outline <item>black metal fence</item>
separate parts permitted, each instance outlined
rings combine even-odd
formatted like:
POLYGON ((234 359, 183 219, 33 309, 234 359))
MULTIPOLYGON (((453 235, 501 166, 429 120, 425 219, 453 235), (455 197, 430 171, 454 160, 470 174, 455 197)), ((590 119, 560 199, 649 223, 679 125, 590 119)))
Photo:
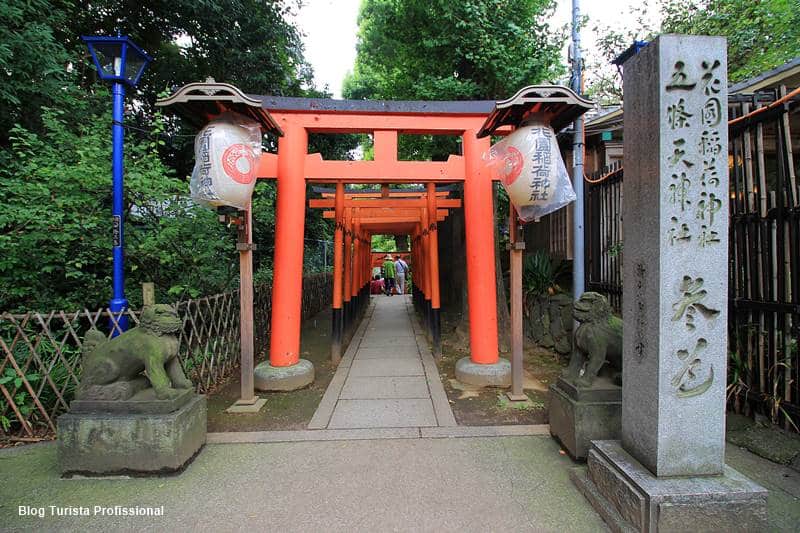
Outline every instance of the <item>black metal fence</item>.
POLYGON ((621 215, 623 187, 623 168, 619 163, 588 176, 584 189, 584 232, 586 256, 585 283, 587 290, 601 293, 606 295, 612 308, 617 312, 621 312, 622 296, 622 219, 621 215))

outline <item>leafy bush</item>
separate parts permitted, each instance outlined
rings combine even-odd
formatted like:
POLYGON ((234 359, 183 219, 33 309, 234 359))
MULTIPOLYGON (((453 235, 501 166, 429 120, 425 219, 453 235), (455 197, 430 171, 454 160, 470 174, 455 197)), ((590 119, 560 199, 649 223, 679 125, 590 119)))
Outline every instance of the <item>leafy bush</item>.
POLYGON ((557 283, 558 279, 565 271, 565 265, 563 262, 554 260, 543 250, 537 250, 534 254, 526 255, 524 260, 523 269, 523 290, 526 296, 533 296, 547 294, 553 294, 561 290, 557 283))

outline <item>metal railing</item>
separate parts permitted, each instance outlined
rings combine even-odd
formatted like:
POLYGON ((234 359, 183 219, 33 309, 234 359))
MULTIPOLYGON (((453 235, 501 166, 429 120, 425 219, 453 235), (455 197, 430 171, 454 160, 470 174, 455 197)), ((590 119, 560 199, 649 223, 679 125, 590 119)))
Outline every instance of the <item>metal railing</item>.
POLYGON ((622 218, 621 214, 623 194, 622 186, 623 180, 623 169, 621 165, 615 164, 591 175, 585 184, 584 232, 586 255, 585 282, 586 290, 604 294, 615 311, 621 313, 622 299, 622 218))

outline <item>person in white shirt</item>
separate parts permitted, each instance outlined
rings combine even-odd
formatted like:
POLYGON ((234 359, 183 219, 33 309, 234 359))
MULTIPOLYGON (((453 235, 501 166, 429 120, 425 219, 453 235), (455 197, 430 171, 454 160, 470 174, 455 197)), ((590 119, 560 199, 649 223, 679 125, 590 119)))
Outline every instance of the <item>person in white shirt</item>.
POLYGON ((406 273, 407 273, 409 268, 406 262, 397 254, 395 257, 395 281, 396 289, 398 294, 404 294, 406 273))

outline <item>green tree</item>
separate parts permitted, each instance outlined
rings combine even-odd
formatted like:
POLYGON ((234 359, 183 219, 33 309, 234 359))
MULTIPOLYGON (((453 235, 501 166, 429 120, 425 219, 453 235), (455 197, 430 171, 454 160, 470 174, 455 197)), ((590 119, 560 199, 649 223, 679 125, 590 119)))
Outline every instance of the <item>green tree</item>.
POLYGON ((634 39, 651 40, 660 33, 676 33, 696 35, 722 35, 728 39, 728 76, 732 83, 744 80, 781 65, 800 55, 800 1, 794 0, 659 0, 659 8, 662 19, 660 27, 652 22, 648 6, 644 5, 634 9, 637 21, 633 27, 594 25, 593 30, 598 34, 597 49, 587 73, 588 95, 605 104, 619 103, 622 98, 622 84, 618 70, 608 63, 631 44, 634 39))
MULTIPOLYGON (((353 71, 345 80, 343 92, 349 98, 450 100, 504 99, 511 96, 524 86, 552 80, 564 72, 559 57, 565 35, 563 31, 552 28, 548 21, 555 8, 553 0, 464 0, 457 2, 445 0, 363 0, 359 17, 359 30, 356 60, 353 71)), ((400 136, 398 149, 401 159, 442 160, 459 150, 457 137, 405 136, 400 136)), ((463 279, 466 260, 460 234, 456 240, 442 239, 440 243, 446 251, 440 254, 442 271, 463 279)), ((462 319, 466 319, 464 283, 447 284, 456 294, 442 300, 461 302, 462 319)), ((501 271, 497 262, 499 298, 498 309, 501 324, 508 318, 501 271)), ((453 214, 447 224, 462 225, 461 212, 453 214)))
POLYGON ((364 0, 360 11, 357 56, 353 72, 345 81, 343 92, 350 98, 453 100, 462 99, 498 99, 510 96, 522 86, 554 78, 562 72, 558 60, 561 44, 560 35, 551 29, 547 20, 553 11, 555 3, 551 0, 466 0, 455 2, 444 0, 364 0))
MULTIPOLYGON (((4 207, 0 212, 0 310, 97 307, 104 304, 110 295, 111 251, 110 213, 111 195, 110 137, 105 126, 111 121, 108 111, 91 115, 91 99, 70 98, 62 100, 60 109, 45 108, 42 112, 42 132, 36 133, 19 126, 13 128, 10 134, 11 147, 0 152, 0 201, 4 207), (72 113, 93 119, 76 127, 72 125, 72 113)), ((234 275, 232 255, 225 243, 225 231, 211 212, 186 203, 184 183, 162 164, 156 150, 159 142, 157 135, 150 141, 131 141, 126 144, 126 215, 127 265, 129 288, 141 281, 153 281, 173 299, 228 288, 234 275)), ((138 300, 138 291, 129 290, 133 304, 138 300)))
POLYGON ((664 18, 661 29, 665 33, 680 33, 704 35, 722 35, 728 38, 729 78, 731 82, 742 81, 800 56, 800 2, 796 0, 673 0, 661 1, 664 18))

